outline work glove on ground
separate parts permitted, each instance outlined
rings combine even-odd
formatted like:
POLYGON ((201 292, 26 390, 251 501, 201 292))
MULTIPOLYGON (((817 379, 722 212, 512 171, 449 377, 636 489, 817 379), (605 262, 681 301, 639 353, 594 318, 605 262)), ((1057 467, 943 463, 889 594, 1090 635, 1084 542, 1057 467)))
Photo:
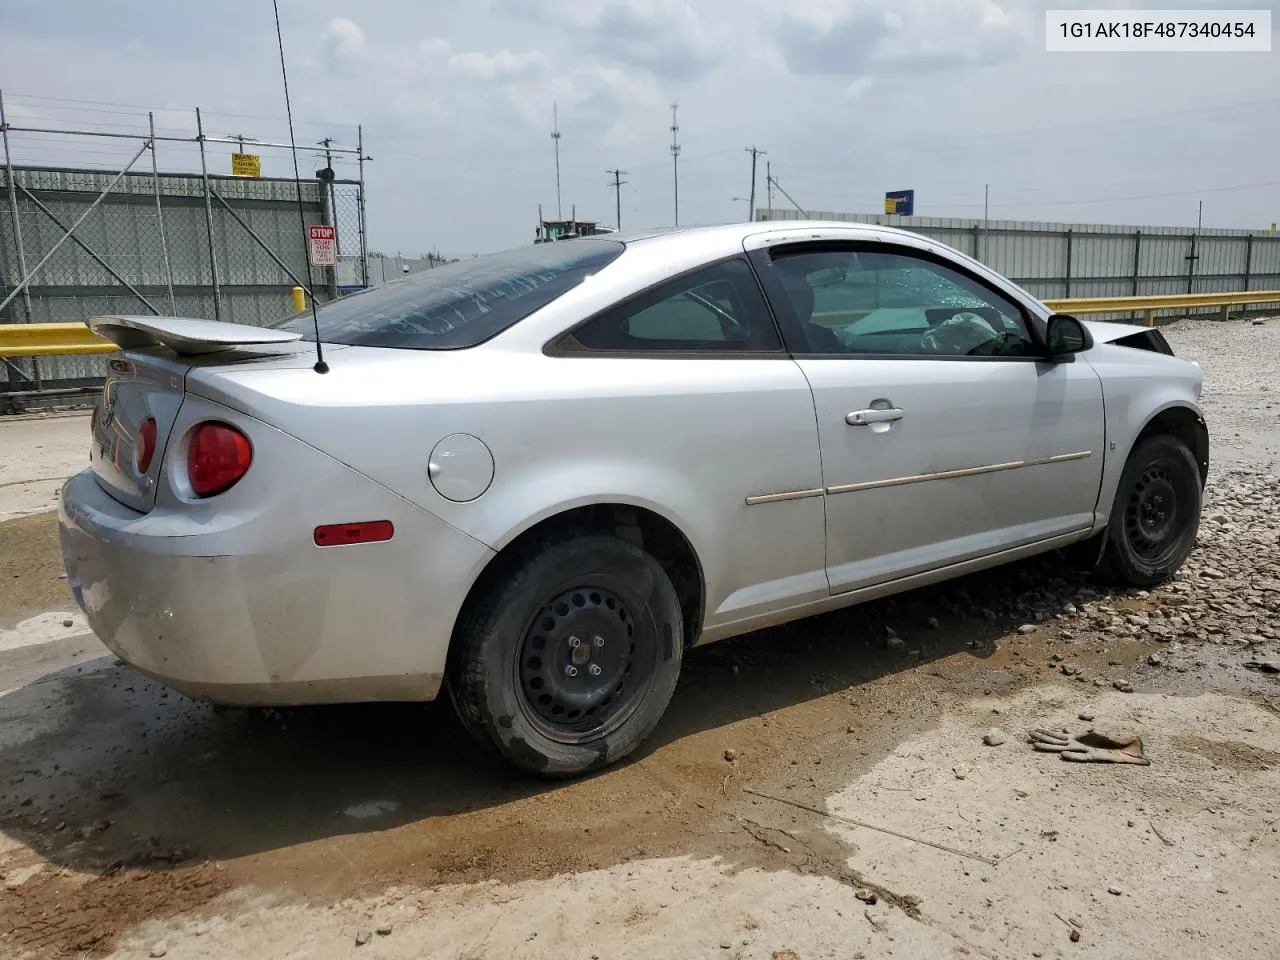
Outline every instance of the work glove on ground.
POLYGON ((1063 760, 1077 762, 1098 762, 1149 765, 1151 761, 1145 756, 1141 739, 1133 734, 1111 734, 1092 729, 1078 737, 1071 737, 1065 732, 1037 728, 1029 731, 1029 739, 1036 751, 1058 752, 1063 760))

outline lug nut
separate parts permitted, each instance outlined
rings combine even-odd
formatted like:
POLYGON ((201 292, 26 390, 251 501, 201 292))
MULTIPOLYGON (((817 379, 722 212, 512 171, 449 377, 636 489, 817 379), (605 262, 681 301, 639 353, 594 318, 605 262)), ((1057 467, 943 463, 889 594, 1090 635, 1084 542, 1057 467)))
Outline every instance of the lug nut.
POLYGON ((605 641, 603 637, 597 634, 593 639, 593 643, 596 648, 601 648, 605 645, 605 641))
POLYGON ((569 677, 576 677, 578 673, 578 668, 571 664, 565 667, 565 674, 569 677))
POLYGON ((572 636, 567 640, 571 648, 578 648, 581 644, 581 640, 576 636, 572 636))
POLYGON ((597 664, 590 664, 589 670, 592 676, 599 676, 601 673, 601 667, 597 664))

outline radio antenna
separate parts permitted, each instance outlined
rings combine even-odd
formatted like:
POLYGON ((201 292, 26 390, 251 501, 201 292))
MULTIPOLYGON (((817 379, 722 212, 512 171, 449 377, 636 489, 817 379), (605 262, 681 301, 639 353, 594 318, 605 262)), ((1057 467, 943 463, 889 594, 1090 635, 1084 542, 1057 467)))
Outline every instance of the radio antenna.
MULTIPOLYGON (((278 0, 272 0, 281 66, 292 157, 295 175, 296 196, 302 234, 305 239, 307 231, 292 115, 278 6, 278 0)), ((311 305, 317 359, 313 369, 320 374, 329 372, 329 365, 324 361, 320 335, 314 287, 311 282, 311 272, 308 266, 308 293, 311 305)))

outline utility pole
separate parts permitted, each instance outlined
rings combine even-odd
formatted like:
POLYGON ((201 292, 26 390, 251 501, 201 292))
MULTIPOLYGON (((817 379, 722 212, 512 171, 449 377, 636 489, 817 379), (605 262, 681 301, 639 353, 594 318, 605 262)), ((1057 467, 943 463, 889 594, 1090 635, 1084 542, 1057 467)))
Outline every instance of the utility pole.
POLYGON ((670 106, 672 110, 672 123, 671 127, 672 137, 672 143, 670 148, 673 160, 673 193, 674 215, 674 225, 678 226, 679 222, 678 211, 678 159, 680 151, 678 140, 678 133, 679 129, 677 117, 678 104, 674 103, 670 106))
POLYGON ((334 138, 326 137, 317 143, 324 147, 325 157, 325 170, 329 172, 325 174, 325 192, 328 198, 330 213, 330 219, 326 221, 336 224, 336 211, 332 180, 332 158, 331 147, 334 138))
POLYGON ((773 207, 773 179, 771 173, 771 163, 767 161, 766 166, 767 207, 771 211, 773 207))
POLYGON ((561 136, 558 127, 558 109, 557 104, 553 102, 553 130, 550 135, 553 140, 555 152, 555 165, 557 200, 557 219, 562 219, 561 192, 560 177, 559 144, 561 136))
POLYGON ((989 184, 984 184, 984 213, 983 236, 983 250, 981 259, 983 263, 987 263, 988 243, 989 215, 989 184))
MULTIPOLYGON (((333 182, 332 156, 331 149, 333 138, 327 137, 318 142, 325 150, 325 166, 321 179, 321 187, 324 199, 322 203, 322 224, 332 225, 338 251, 342 250, 342 239, 338 230, 336 210, 336 199, 333 182)), ((324 267, 323 272, 331 299, 337 299, 337 272, 335 267, 324 267)))
POLYGON ((616 225, 619 232, 621 231, 620 208, 620 187, 627 182, 620 179, 621 175, 626 175, 628 172, 624 170, 614 169, 605 172, 612 174, 614 179, 612 185, 615 191, 616 219, 616 225))
POLYGON ((748 220, 754 220, 757 157, 761 155, 766 155, 768 151, 760 150, 754 146, 743 148, 752 155, 752 164, 751 187, 749 199, 750 208, 748 220))
POLYGON ((1203 200, 1199 200, 1196 232, 1190 239, 1190 254, 1185 258, 1188 264, 1187 294, 1194 293, 1194 281, 1196 269, 1196 264, 1200 256, 1197 249, 1199 236, 1202 226, 1203 200))

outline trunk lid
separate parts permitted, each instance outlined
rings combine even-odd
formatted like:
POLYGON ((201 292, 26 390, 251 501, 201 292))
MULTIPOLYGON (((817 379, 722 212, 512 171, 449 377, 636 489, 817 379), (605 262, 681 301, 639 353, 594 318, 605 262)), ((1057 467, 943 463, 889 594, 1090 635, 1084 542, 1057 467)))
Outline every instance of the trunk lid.
POLYGON ((132 353, 109 360, 110 371, 92 419, 91 466, 100 486, 118 500, 135 510, 146 512, 155 504, 156 481, 163 462, 170 432, 183 399, 186 365, 174 359, 132 353), (156 425, 154 452, 146 472, 139 468, 143 423, 154 418, 156 425))
POLYGON ((300 335, 246 325, 173 317, 100 316, 85 321, 92 331, 122 347, 126 352, 109 360, 109 373, 93 415, 90 464, 99 485, 115 499, 137 511, 148 512, 155 504, 158 481, 171 439, 170 435, 185 394, 185 378, 191 367, 212 363, 273 362, 288 366, 305 364, 313 346, 297 343, 300 335), (155 420, 155 446, 144 471, 139 461, 143 448, 144 424, 155 420))

